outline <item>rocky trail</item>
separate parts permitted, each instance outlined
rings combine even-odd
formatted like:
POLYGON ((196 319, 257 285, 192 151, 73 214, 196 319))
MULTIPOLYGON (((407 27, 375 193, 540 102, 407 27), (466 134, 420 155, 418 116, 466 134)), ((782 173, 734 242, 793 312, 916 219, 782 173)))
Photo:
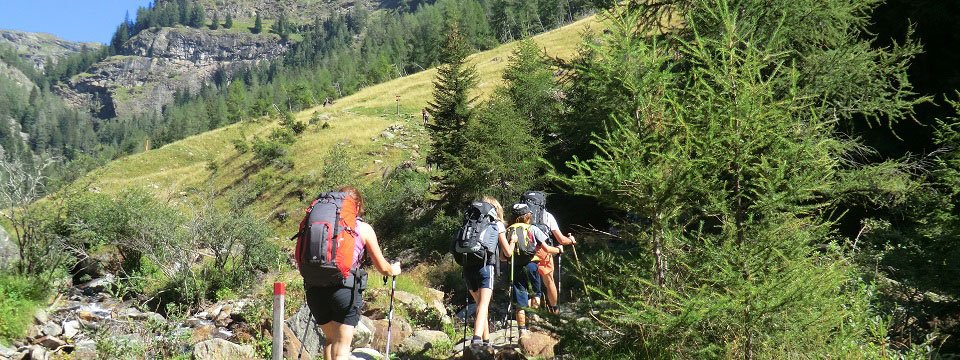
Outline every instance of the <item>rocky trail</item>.
MULTIPOLYGON (((271 304, 251 298, 221 301, 181 318, 168 317, 145 309, 132 300, 121 300, 110 293, 113 275, 109 275, 75 286, 59 295, 51 305, 36 312, 26 337, 12 343, 10 347, 0 346, 0 360, 107 359, 193 359, 202 360, 267 358, 271 344, 270 319, 259 320, 253 314, 266 312, 271 304)), ((548 333, 534 330, 519 338, 514 327, 512 345, 506 328, 493 327, 490 347, 469 346, 465 349, 460 337, 462 333, 462 319, 466 312, 471 326, 474 306, 451 305, 446 302, 444 292, 424 288, 424 297, 398 290, 395 295, 391 358, 408 359, 501 359, 554 358, 554 347, 558 341, 548 333), (451 340, 451 331, 457 337, 451 340)), ((386 344, 389 289, 371 288, 366 291, 363 313, 352 343, 354 359, 382 359, 386 344)), ((325 339, 306 306, 301 305, 284 321, 284 359, 318 359, 325 339)), ((498 314, 497 325, 502 319, 503 309, 492 309, 492 314, 498 314)))

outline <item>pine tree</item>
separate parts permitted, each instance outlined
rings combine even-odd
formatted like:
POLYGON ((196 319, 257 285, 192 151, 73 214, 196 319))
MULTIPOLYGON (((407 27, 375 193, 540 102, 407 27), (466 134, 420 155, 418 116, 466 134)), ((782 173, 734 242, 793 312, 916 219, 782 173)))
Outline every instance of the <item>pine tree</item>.
MULTIPOLYGON (((204 26, 206 20, 205 16, 205 12, 202 6, 198 4, 194 4, 190 9, 189 21, 185 24, 195 28, 200 28, 204 26)), ((216 22, 216 13, 213 21, 216 22)))
POLYGON ((215 30, 219 29, 220 26, 218 14, 216 13, 215 12, 211 21, 210 28, 211 30, 215 30))
POLYGON ((252 33, 256 34, 260 34, 263 30, 263 26, 261 16, 259 12, 257 12, 256 15, 254 26, 252 30, 252 33))
POLYGON ((271 27, 270 31, 280 36, 282 39, 287 40, 290 32, 290 27, 287 18, 285 14, 281 13, 274 24, 271 27))
MULTIPOLYGON (((884 326, 871 313, 868 294, 846 252, 838 244, 832 227, 839 194, 847 185, 847 176, 871 176, 869 169, 851 168, 844 158, 862 146, 836 134, 842 120, 853 113, 903 115, 918 99, 910 94, 909 83, 889 83, 880 79, 904 79, 904 64, 915 49, 874 50, 859 36, 864 12, 872 5, 839 0, 767 2, 744 1, 647 3, 628 2, 607 13, 612 24, 596 42, 589 43, 575 78, 587 80, 568 94, 581 110, 602 117, 581 125, 595 132, 590 157, 567 162, 572 175, 564 180, 578 193, 592 197, 624 217, 615 225, 627 248, 601 255, 580 273, 606 306, 594 308, 600 323, 570 321, 563 337, 569 346, 593 358, 788 358, 798 356, 822 358, 874 357, 891 351, 875 329, 884 326), (866 97, 858 108, 834 109, 847 103, 849 94, 815 93, 812 89, 846 89, 845 77, 802 80, 825 64, 809 64, 794 57, 803 52, 808 56, 844 53, 881 68, 857 80, 865 88, 849 90, 866 97), (660 32, 666 16, 681 16, 683 28, 660 32), (780 16, 769 18, 771 8, 780 16), (813 19, 796 15, 813 13, 813 19), (903 91, 886 92, 891 86, 903 91)), ((823 56, 817 59, 853 72, 849 58, 839 63, 823 56)))
POLYGON ((457 167, 458 152, 463 148, 463 136, 462 131, 471 115, 471 106, 475 99, 468 93, 477 85, 477 74, 474 66, 467 64, 466 58, 471 51, 457 25, 448 26, 447 36, 440 54, 440 60, 442 64, 438 69, 438 74, 434 83, 433 99, 428 102, 428 110, 433 117, 433 123, 428 128, 433 146, 428 159, 437 164, 443 169, 448 169, 457 167))
POLYGON ((539 138, 549 142, 556 142, 557 123, 562 105, 559 100, 560 89, 545 56, 532 40, 522 40, 516 47, 504 72, 503 77, 507 84, 503 90, 512 101, 518 113, 532 123, 534 134, 539 138))
POLYGON ((233 26, 233 19, 231 14, 229 13, 227 13, 225 20, 224 27, 227 29, 231 29, 233 26))
POLYGON ((125 21, 119 25, 112 38, 110 45, 112 50, 114 54, 120 54, 122 49, 123 44, 130 38, 130 28, 128 22, 125 21))

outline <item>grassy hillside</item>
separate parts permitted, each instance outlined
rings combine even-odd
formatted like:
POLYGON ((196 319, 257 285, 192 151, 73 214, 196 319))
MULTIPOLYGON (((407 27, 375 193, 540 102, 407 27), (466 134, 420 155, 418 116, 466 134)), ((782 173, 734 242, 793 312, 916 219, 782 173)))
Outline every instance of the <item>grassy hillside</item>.
MULTIPOLYGON (((315 177, 323 170, 322 158, 338 143, 345 143, 350 158, 367 180, 377 179, 381 174, 408 159, 415 160, 422 159, 417 149, 425 143, 427 138, 419 117, 420 111, 430 100, 436 69, 425 71, 364 89, 356 94, 340 99, 330 107, 315 107, 296 114, 297 120, 307 122, 312 116, 319 116, 331 124, 327 130, 313 125, 305 131, 291 147, 294 169, 284 174, 268 169, 251 169, 252 154, 239 154, 232 143, 238 139, 252 140, 255 136, 266 137, 278 124, 273 120, 247 121, 198 135, 155 149, 115 161, 92 173, 78 183, 108 193, 116 193, 124 189, 144 188, 163 198, 175 201, 194 194, 224 194, 245 180, 255 181, 258 176, 280 178, 285 189, 272 188, 263 193, 252 206, 257 215, 270 219, 275 213, 301 208, 303 201, 292 195, 300 180, 315 177), (377 135, 395 123, 402 125, 408 137, 389 140, 382 139, 377 135), (402 116, 395 114, 398 95, 402 116)), ((481 98, 487 96, 502 82, 501 74, 514 47, 512 43, 470 56, 470 61, 477 65, 480 80, 479 90, 481 98)), ((591 17, 533 38, 551 56, 569 58, 574 54, 584 31, 588 31, 595 20, 591 17)), ((289 228, 297 220, 291 218, 282 223, 272 223, 277 227, 289 228)))

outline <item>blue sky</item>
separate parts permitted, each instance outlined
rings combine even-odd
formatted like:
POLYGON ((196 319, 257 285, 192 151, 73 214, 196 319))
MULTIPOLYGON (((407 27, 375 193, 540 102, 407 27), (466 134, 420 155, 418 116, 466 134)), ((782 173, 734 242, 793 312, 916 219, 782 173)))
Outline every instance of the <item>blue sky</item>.
POLYGON ((116 28, 122 21, 126 12, 129 11, 132 20, 135 16, 137 7, 149 5, 150 0, 0 0, 0 29, 8 29, 32 32, 41 32, 50 33, 67 40, 87 42, 108 42, 116 28))

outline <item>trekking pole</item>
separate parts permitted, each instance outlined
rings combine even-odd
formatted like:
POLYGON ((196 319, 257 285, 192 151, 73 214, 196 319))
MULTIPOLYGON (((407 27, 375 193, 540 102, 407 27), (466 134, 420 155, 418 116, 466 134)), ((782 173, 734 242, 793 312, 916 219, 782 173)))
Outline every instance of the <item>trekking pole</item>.
MULTIPOLYGON (((468 344, 467 333, 468 310, 469 302, 470 299, 469 284, 467 284, 466 272, 466 268, 464 266, 462 272, 465 283, 467 289, 465 299, 464 315, 463 322, 463 332, 464 352, 468 344)), ((464 260, 463 264, 466 264, 468 254, 464 253, 464 260)))
POLYGON ((560 301, 559 300, 562 293, 561 282, 561 276, 562 252, 557 255, 557 269, 556 273, 557 281, 557 303, 555 309, 559 314, 559 305, 560 301))
MULTIPOLYGON (((305 345, 307 338, 310 334, 308 332, 312 329, 311 324, 316 321, 308 305, 308 317, 307 326, 298 340, 300 341, 300 348, 298 352, 297 360, 302 360, 303 356, 305 352, 305 345)), ((293 334, 296 336, 296 333, 293 334)))
POLYGON ((512 333, 513 326, 510 320, 514 294, 515 290, 514 279, 514 265, 515 257, 511 253, 510 270, 510 285, 508 288, 508 305, 506 317, 506 321, 508 330, 508 344, 513 344, 513 331, 512 333))
MULTIPOLYGON (((392 321, 394 305, 394 298, 396 283, 396 274, 392 278, 391 290, 390 295, 388 315, 388 323, 386 343, 385 352, 385 359, 390 359, 390 352, 392 333, 392 321)), ((387 276, 384 276, 384 286, 387 282, 387 276)))

